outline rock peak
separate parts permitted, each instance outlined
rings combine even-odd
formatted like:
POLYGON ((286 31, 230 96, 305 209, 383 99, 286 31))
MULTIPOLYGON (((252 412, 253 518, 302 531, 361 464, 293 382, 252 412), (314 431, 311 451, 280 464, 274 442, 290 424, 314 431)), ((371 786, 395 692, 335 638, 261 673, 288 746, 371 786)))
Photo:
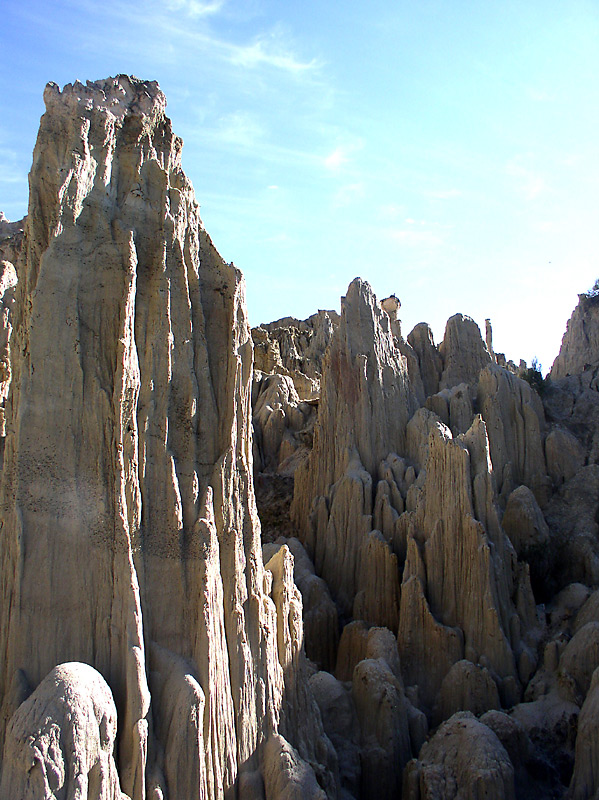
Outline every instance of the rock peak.
POLYGON ((133 76, 121 74, 114 77, 93 81, 88 81, 84 84, 77 80, 71 84, 67 84, 61 89, 55 82, 48 82, 44 92, 44 102, 48 111, 62 103, 70 112, 79 107, 90 111, 95 110, 109 112, 120 121, 129 113, 151 116, 166 110, 166 98, 156 81, 145 81, 133 76))

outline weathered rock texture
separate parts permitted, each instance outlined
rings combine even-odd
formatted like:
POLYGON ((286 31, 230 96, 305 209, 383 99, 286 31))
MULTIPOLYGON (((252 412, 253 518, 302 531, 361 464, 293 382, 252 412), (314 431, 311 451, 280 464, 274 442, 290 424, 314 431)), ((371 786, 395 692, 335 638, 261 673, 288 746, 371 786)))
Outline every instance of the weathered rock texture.
POLYGON ((19 798, 26 800, 54 797, 88 798, 92 800, 121 800, 122 796, 113 752, 117 729, 117 713, 110 689, 100 674, 89 665, 78 663, 68 663, 56 667, 48 674, 29 698, 23 702, 11 719, 4 746, 4 768, 0 789, 2 798, 19 798))
POLYGON ((339 315, 334 311, 321 311, 302 321, 288 317, 252 329, 252 335, 255 351, 255 369, 267 373, 277 373, 291 377, 298 393, 302 400, 318 397, 323 357, 335 329, 339 323, 339 315))
POLYGON ((596 293, 579 295, 579 301, 568 322, 559 353, 553 364, 550 374, 551 380, 558 380, 565 377, 589 371, 595 375, 599 364, 599 298, 596 293))
POLYGON ((244 787, 263 765, 268 786, 280 767, 259 756, 261 744, 281 730, 308 774, 316 772, 329 793, 336 791, 327 760, 331 755, 302 672, 301 606, 288 560, 264 570, 252 484, 251 391, 252 347, 240 271, 220 258, 202 226, 192 188, 181 168, 181 145, 165 114, 165 100, 157 85, 121 76, 91 84, 49 85, 30 177, 30 203, 20 258, 11 343, 12 386, 6 405, 6 444, 0 496, 2 519, 1 697, 0 738, 18 729, 27 712, 23 686, 37 687, 58 663, 75 660, 95 667, 110 686, 119 715, 116 760, 122 790, 131 798, 218 798, 233 791, 244 771, 244 787), (285 707, 304 713, 303 728, 285 714, 285 707))
POLYGON ((443 369, 439 385, 440 389, 450 388, 461 383, 472 385, 476 384, 479 372, 493 360, 482 339, 480 330, 474 320, 461 314, 456 314, 448 320, 443 341, 438 349, 443 361, 443 369))
POLYGON ((470 712, 461 712, 451 717, 422 748, 417 761, 411 762, 405 774, 403 800, 451 800, 461 798, 488 798, 492 800, 515 800, 515 794, 513 766, 505 749, 493 731, 479 721, 470 712))
POLYGON ((366 535, 373 530, 373 478, 379 464, 392 451, 403 451, 406 445, 406 424, 417 405, 409 384, 406 362, 395 344, 388 315, 378 304, 368 284, 357 279, 352 282, 343 301, 341 322, 325 355, 318 422, 314 434, 314 446, 309 458, 296 472, 292 515, 313 558, 317 571, 328 583, 343 612, 350 613, 359 591, 367 595, 357 603, 369 603, 369 622, 386 624, 394 611, 388 607, 389 595, 396 604, 398 582, 395 557, 385 540, 378 548, 374 536, 369 547, 366 535), (391 593, 377 591, 380 607, 374 609, 368 598, 369 588, 359 577, 358 563, 368 580, 382 581, 391 593), (363 562, 375 560, 380 566, 369 570, 363 562))
MULTIPOLYGON (((457 314, 448 325, 443 351, 446 389, 427 399, 427 407, 417 411, 419 392, 413 392, 408 358, 401 350, 399 329, 390 298, 379 307, 368 285, 356 279, 343 302, 341 322, 324 359, 321 397, 312 453, 296 474, 292 516, 321 576, 327 581, 343 615, 397 631, 402 676, 429 715, 451 665, 465 658, 486 681, 480 710, 519 700, 521 686, 536 663, 534 634, 536 615, 526 564, 519 564, 514 549, 501 527, 492 460, 493 441, 502 472, 535 482, 537 474, 544 476, 544 459, 540 434, 543 411, 535 408, 530 387, 494 365, 474 322, 457 314), (527 471, 519 452, 527 446, 525 426, 517 427, 518 416, 532 419, 530 439, 540 454, 527 471), (487 417, 494 426, 494 440, 481 416, 474 417, 471 388, 477 385, 487 417), (434 409, 454 425, 454 434, 444 425, 434 409), (483 382, 486 370, 496 370, 489 386, 483 382), (502 413, 501 400, 505 394, 508 410, 502 413)), ((468 692, 464 686, 446 691, 437 704, 438 722, 460 707, 468 692)), ((412 349, 419 364, 434 346, 421 325, 412 349)), ((346 663, 355 645, 342 637, 346 663)), ((348 667, 338 660, 337 673, 348 678, 348 667)))
POLYGON ((591 798, 599 793, 597 727, 599 638, 599 319, 595 297, 581 297, 548 381, 494 353, 489 320, 484 341, 474 321, 458 313, 449 320, 439 348, 424 322, 403 339, 395 294, 379 303, 367 283, 356 278, 343 298, 341 316, 323 311, 303 322, 287 317, 249 332, 241 274, 220 258, 202 226, 192 188, 181 169, 181 141, 173 135, 158 85, 122 76, 93 84, 49 88, 30 178, 31 201, 24 225, 0 218, 0 449, 4 457, 0 490, 0 652, 0 793, 3 797, 178 799, 403 798, 591 798), (264 524, 262 540, 254 495, 254 466, 264 524))
POLYGON ((296 468, 307 455, 312 443, 313 430, 316 414, 315 404, 300 400, 291 377, 279 373, 267 374, 254 371, 252 395, 254 437, 254 461, 256 471, 292 476, 296 468))

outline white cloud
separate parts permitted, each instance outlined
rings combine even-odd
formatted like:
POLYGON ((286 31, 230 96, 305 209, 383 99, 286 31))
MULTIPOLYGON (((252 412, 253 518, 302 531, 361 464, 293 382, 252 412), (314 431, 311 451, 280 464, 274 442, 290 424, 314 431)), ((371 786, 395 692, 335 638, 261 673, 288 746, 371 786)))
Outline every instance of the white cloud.
POLYGON ((213 2, 201 2, 201 0, 167 0, 166 6, 170 11, 177 12, 183 11, 192 17, 197 17, 206 16, 218 13, 225 4, 225 0, 213 0, 213 2))
POLYGON ((525 166, 521 163, 522 159, 518 157, 509 161, 506 166, 506 171, 507 175, 516 179, 517 190, 528 200, 534 200, 542 194, 546 192, 548 188, 544 178, 538 172, 525 166))
POLYGON ((526 93, 530 99, 536 102, 551 102, 555 100, 555 95, 547 91, 538 89, 531 86, 526 86, 526 93))
POLYGON ((332 170, 337 170, 349 161, 347 150, 344 146, 339 146, 323 160, 326 168, 332 170))
POLYGON ((335 147, 330 154, 323 159, 324 166, 331 171, 337 171, 350 162, 352 154, 362 148, 364 143, 361 139, 357 138, 353 141, 345 142, 335 147))
POLYGON ((260 37, 250 44, 244 45, 238 45, 212 40, 213 45, 222 46, 230 63, 248 68, 255 68, 262 65, 277 68, 284 71, 294 73, 309 72, 318 66, 316 59, 309 61, 302 61, 282 42, 277 34, 266 37, 260 37))
POLYGON ((423 192, 424 195, 432 198, 437 199, 443 200, 450 199, 462 196, 462 191, 456 188, 447 189, 429 190, 423 192))
POLYGON ((388 229, 385 234, 392 240, 410 247, 431 246, 437 246, 442 244, 443 240, 438 234, 430 230, 398 229, 388 229))
POLYGON ((333 199, 333 206, 339 208, 346 207, 363 198, 365 194, 364 184, 360 182, 340 186, 333 199))
POLYGON ((22 183, 25 185, 27 181, 27 177, 26 170, 19 169, 17 153, 13 149, 0 146, 0 182, 7 183, 22 183))
POLYGON ((404 214, 407 208, 403 205, 390 203, 380 206, 379 211, 380 216, 386 219, 393 220, 404 214))
POLYGON ((245 147, 251 147, 257 144, 258 141, 263 138, 264 132, 263 128, 253 116, 243 112, 237 112, 224 116, 220 121, 217 135, 220 140, 228 143, 245 147))
MULTIPOLYGON (((189 48, 193 49, 193 59, 203 59, 207 56, 246 69, 268 67, 296 75, 311 73, 321 66, 317 59, 303 60, 296 56, 288 36, 280 26, 261 34, 248 43, 240 44, 221 37, 211 28, 210 18, 216 17, 226 4, 226 0, 166 0, 166 4, 157 0, 148 0, 144 5, 144 14, 140 16, 134 5, 123 0, 115 0, 111 6, 111 16, 113 23, 118 20, 121 38, 113 36, 106 45, 105 31, 101 36, 95 29, 85 32, 85 41, 105 50, 108 45, 119 52, 126 44, 130 54, 137 44, 139 51, 145 52, 154 45, 154 56, 157 61, 177 62, 189 48), (130 30, 138 31, 136 41, 131 41, 130 30)), ((98 4, 92 0, 65 0, 78 13, 82 8, 93 17, 99 17, 98 4)))

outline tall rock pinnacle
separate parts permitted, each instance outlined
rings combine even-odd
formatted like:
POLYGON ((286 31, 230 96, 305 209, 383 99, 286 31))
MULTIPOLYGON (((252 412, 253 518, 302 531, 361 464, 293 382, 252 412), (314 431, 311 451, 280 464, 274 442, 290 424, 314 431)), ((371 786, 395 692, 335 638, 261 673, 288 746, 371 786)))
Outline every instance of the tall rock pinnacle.
MULTIPOLYGON (((271 574, 263 568, 252 483, 250 411, 252 348, 241 273, 219 257, 202 225, 193 190, 181 167, 182 142, 172 131, 164 96, 156 83, 121 76, 93 83, 48 87, 30 178, 30 204, 20 259, 12 338, 12 389, 7 401, 5 457, 1 488, 2 650, 0 737, 6 741, 2 786, 25 786, 14 748, 27 748, 39 730, 20 740, 9 722, 20 703, 58 663, 82 661, 99 671, 112 691, 118 714, 117 765, 121 788, 129 797, 220 798, 260 769, 259 750, 270 734, 285 733, 283 693, 306 707, 305 739, 290 742, 313 764, 324 784, 332 776, 314 757, 322 730, 300 679, 301 630, 281 618, 271 574)), ((287 569, 278 580, 279 596, 297 594, 287 569)))

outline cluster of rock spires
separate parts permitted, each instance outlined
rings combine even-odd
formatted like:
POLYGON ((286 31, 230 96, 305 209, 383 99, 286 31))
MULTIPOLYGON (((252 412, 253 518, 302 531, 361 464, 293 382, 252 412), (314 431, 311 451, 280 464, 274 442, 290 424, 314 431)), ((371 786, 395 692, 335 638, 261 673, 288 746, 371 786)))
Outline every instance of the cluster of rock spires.
POLYGON ((0 798, 187 799, 294 799, 593 798, 599 788, 599 301, 582 295, 541 397, 519 368, 494 352, 488 324, 484 342, 477 324, 460 314, 451 318, 439 347, 424 322, 403 338, 396 296, 378 302, 368 284, 357 278, 349 287, 340 312, 320 311, 304 322, 288 318, 249 330, 241 273, 220 258, 201 222, 192 187, 181 169, 181 141, 173 134, 158 85, 123 76, 94 83, 48 87, 30 178, 30 207, 23 225, 0 218, 1 418, 0 798))

